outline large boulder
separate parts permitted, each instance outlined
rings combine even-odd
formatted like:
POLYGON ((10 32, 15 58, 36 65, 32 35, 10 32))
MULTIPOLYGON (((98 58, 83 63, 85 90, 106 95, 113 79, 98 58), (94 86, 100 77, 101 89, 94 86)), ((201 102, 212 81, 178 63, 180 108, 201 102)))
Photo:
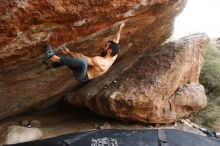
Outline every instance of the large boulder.
MULTIPOLYGON (((72 51, 84 53, 86 55, 91 56, 99 54, 103 44, 113 36, 120 21, 126 21, 126 25, 122 32, 120 44, 121 46, 121 54, 117 64, 123 63, 127 65, 134 63, 127 59, 144 51, 155 48, 163 43, 172 34, 174 18, 185 6, 186 0, 128 0, 117 1, 113 0, 35 0, 1 0, 0 3, 0 92, 0 119, 4 118, 11 115, 16 114, 36 105, 39 107, 44 106, 40 103, 46 103, 45 106, 52 104, 62 97, 65 93, 75 88, 78 84, 74 79, 72 73, 68 68, 64 67, 55 70, 47 70, 43 67, 42 62, 44 51, 43 47, 46 40, 53 46, 57 48, 63 45, 69 47, 72 51)), ((115 70, 120 69, 114 65, 115 70)))
POLYGON ((203 86, 198 84, 198 80, 203 62, 204 53, 208 43, 208 37, 204 34, 195 34, 183 38, 177 41, 170 42, 150 52, 146 52, 139 56, 135 55, 123 64, 124 63, 117 63, 113 69, 102 77, 90 82, 80 89, 67 96, 67 101, 71 104, 77 106, 85 106, 96 113, 103 116, 116 118, 124 120, 131 120, 140 121, 148 123, 170 123, 187 116, 191 113, 200 110, 206 106, 207 98, 204 92, 203 86), (126 62, 129 62, 129 68, 126 62))

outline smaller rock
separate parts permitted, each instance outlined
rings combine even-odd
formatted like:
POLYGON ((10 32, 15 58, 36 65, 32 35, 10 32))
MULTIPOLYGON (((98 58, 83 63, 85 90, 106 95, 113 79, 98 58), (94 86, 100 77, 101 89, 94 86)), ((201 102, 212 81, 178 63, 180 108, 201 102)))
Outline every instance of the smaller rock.
POLYGON ((28 127, 28 126, 30 123, 30 121, 28 120, 22 120, 21 122, 21 126, 28 127))
POLYGON ((8 145, 11 144, 23 143, 24 142, 32 141, 40 139, 43 135, 43 134, 40 129, 36 128, 29 128, 13 125, 8 128, 9 133, 8 131, 7 137, 5 143, 6 144, 8 145))
POLYGON ((154 126, 150 124, 146 124, 145 127, 150 128, 154 128, 154 126))
POLYGON ((94 127, 97 129, 99 129, 100 126, 98 124, 94 124, 94 127))
POLYGON ((41 121, 37 120, 32 120, 30 123, 31 128, 32 127, 39 128, 41 127, 41 121))
POLYGON ((217 132, 217 137, 220 138, 220 133, 217 132))
POLYGON ((106 122, 101 126, 98 128, 102 129, 111 129, 111 125, 107 122, 106 122))

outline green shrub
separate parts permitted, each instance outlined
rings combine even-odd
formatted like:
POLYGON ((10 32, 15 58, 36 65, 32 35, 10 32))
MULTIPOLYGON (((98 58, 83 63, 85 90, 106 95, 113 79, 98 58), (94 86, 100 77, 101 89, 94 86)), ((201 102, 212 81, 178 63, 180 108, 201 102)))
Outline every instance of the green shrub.
POLYGON ((203 127, 211 128, 212 129, 216 130, 220 130, 220 128, 218 124, 220 122, 218 122, 220 118, 220 114, 219 116, 220 110, 220 106, 219 106, 214 103, 210 101, 207 106, 207 107, 200 111, 200 112, 192 114, 190 117, 191 120, 196 123, 202 126, 203 127))
POLYGON ((216 130, 220 131, 220 82, 220 51, 215 48, 214 45, 213 41, 210 41, 210 42, 206 50, 205 56, 205 60, 201 70, 200 81, 201 84, 203 84, 206 90, 206 94, 208 97, 208 103, 207 107, 200 111, 200 112, 192 114, 190 117, 191 120, 200 125, 204 127, 207 127, 216 130))
POLYGON ((200 83, 203 84, 206 89, 207 93, 207 95, 212 94, 209 96, 213 97, 220 96, 220 51, 218 50, 214 47, 214 43, 211 41, 210 42, 207 49, 206 48, 205 61, 202 68, 200 78, 200 83))

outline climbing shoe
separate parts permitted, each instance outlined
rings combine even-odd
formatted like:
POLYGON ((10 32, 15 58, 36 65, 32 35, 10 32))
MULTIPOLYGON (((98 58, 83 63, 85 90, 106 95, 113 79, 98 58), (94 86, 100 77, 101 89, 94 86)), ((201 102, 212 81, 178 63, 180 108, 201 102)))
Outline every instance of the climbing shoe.
POLYGON ((51 46, 47 46, 46 51, 47 58, 50 58, 55 55, 55 53, 51 46))

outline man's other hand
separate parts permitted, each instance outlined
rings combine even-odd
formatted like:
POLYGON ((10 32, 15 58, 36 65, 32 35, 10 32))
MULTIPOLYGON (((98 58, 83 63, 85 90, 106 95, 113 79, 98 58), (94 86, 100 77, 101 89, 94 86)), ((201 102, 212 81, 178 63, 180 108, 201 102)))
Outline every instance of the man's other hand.
POLYGON ((68 48, 65 46, 61 48, 61 52, 64 54, 68 54, 66 53, 70 52, 68 48))

